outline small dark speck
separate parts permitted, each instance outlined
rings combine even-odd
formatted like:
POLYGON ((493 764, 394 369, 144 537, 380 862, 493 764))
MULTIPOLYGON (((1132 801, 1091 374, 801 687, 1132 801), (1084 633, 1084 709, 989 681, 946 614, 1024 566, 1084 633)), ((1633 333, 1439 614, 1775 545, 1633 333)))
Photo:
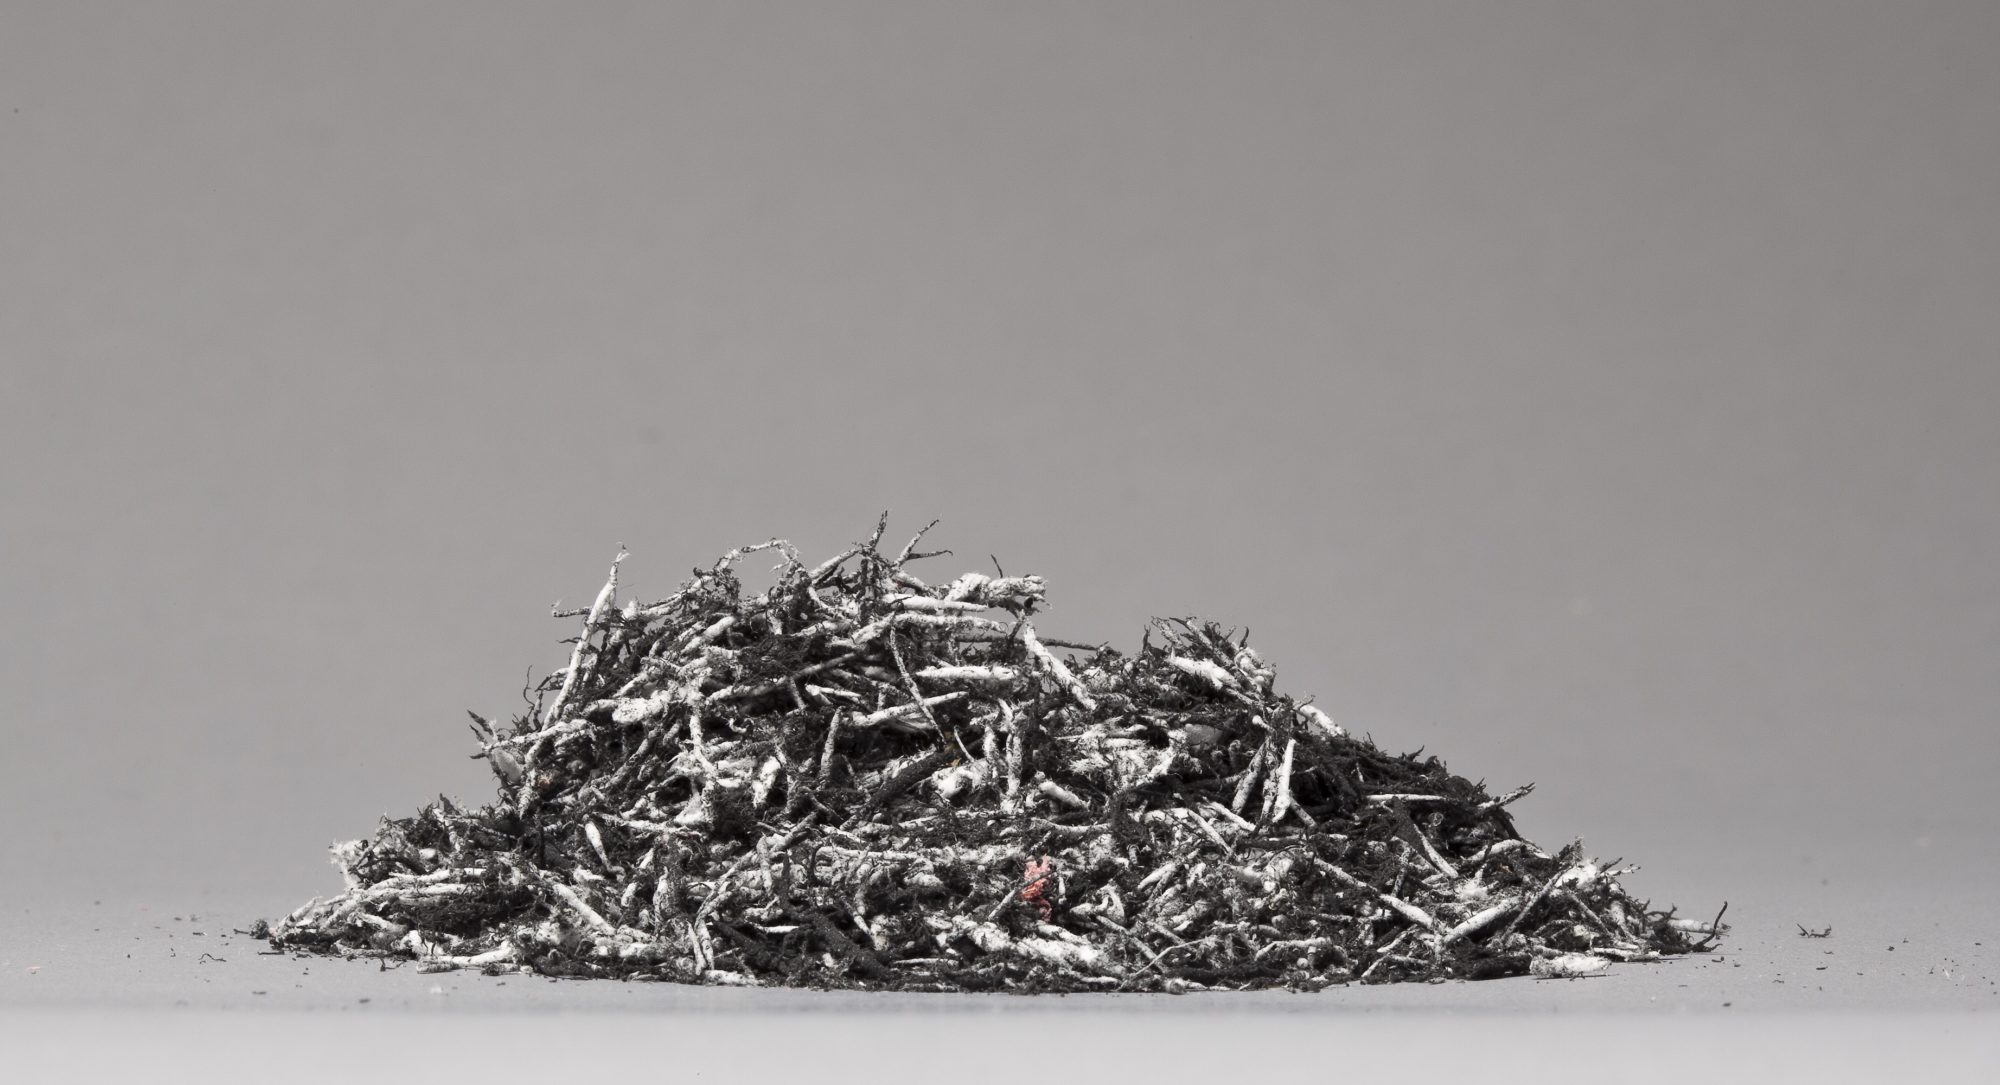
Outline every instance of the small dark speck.
POLYGON ((1727 1001, 1721 1005, 1726 1008, 1733 1006, 1733 1002, 1727 1002, 1727 1001))
POLYGON ((256 996, 262 996, 267 994, 268 992, 264 990, 253 990, 251 993, 256 996))
POLYGON ((367 997, 363 997, 358 1000, 360 1004, 366 1004, 372 1001, 367 997))

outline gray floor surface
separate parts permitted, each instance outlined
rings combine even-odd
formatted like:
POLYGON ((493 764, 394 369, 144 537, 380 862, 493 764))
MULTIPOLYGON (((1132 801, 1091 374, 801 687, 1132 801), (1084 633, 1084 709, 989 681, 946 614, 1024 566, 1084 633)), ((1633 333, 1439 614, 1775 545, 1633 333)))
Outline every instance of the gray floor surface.
POLYGON ((2000 962, 1985 893, 1887 881, 1839 885, 1776 875, 1747 886, 1728 912, 1735 929, 1719 952, 1649 965, 1620 965, 1600 978, 1342 987, 1307 996, 1278 992, 1174 996, 949 996, 694 988, 671 985, 421 972, 410 966, 276 954, 239 931, 298 902, 272 895, 24 896, 0 910, 0 1041, 21 1081, 84 1080, 129 1073, 153 1080, 344 1080, 379 1070, 517 1079, 649 1072, 716 1081, 808 1073, 813 1080, 1202 1080, 1307 1073, 1342 1079, 1472 1074, 1483 1080, 1685 1081, 1693 1078, 1867 1080, 1920 1069, 1929 1080, 1989 1079, 2000 1063, 2000 962), (1800 919, 1834 928, 1824 939, 1800 935, 1800 919))

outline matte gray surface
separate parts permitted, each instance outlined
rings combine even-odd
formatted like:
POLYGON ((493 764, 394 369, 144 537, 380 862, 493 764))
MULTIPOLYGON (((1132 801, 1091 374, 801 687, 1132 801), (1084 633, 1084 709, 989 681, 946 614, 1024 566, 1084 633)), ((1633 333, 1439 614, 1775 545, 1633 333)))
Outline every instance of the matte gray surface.
POLYGON ((10 1064, 33 1079, 105 1080, 120 1074, 156 1081, 268 1080, 273 1066, 285 1066, 289 1082, 352 1082, 363 1067, 385 1065, 413 1080, 563 1080, 577 1075, 589 1050, 588 1071, 621 1076, 670 1075, 676 1080, 762 1081, 780 1075, 819 1080, 937 1080, 1008 1083, 1053 1078, 1111 1082, 1226 1081, 1314 1072, 1375 1081, 1408 1080, 1413 1052, 1424 1051, 1436 1072, 1487 1081, 1571 1079, 1613 1083, 1712 1080, 1884 1081, 1919 1067, 1943 1080, 1981 1081, 2000 1056, 2000 1041, 1972 1017, 1797 1015, 1660 1025, 1629 1016, 1476 1017, 1448 1022, 1408 1017, 1371 1017, 1314 1023, 1309 1032, 1295 1019, 1271 1016, 1074 1015, 1044 1012, 1026 1015, 960 1015, 909 1021, 886 1043, 877 1017, 838 1012, 787 1019, 781 1032, 765 1016, 597 1014, 540 1022, 544 1031, 523 1031, 517 1018, 381 1016, 365 1026, 353 1014, 158 1014, 139 1018, 33 1013, 0 1024, 0 1043, 32 1037, 10 1064), (115 1022, 126 1042, 103 1046, 101 1030, 115 1022), (162 1051, 194 1053, 181 1061, 162 1061, 162 1051))
POLYGON ((1530 979, 1343 987, 1308 995, 1289 992, 1060 996, 885 994, 692 987, 668 984, 421 972, 414 966, 280 954, 241 933, 254 918, 291 905, 287 898, 143 897, 10 904, 0 915, 0 1009, 76 1008, 484 1013, 524 1011, 875 1012, 896 1016, 962 1012, 1021 1012, 1056 1006, 1065 1012, 1292 1013, 1316 1020, 1379 1012, 1464 1014, 1496 1010, 1533 1012, 1648 1011, 1654 1015, 1844 1010, 2000 1011, 2000 942, 1991 925, 1990 878, 1978 893, 1940 885, 1924 896, 1886 885, 1820 886, 1762 878, 1745 880, 1745 895, 1731 904, 1735 931, 1718 952, 1647 964, 1620 964, 1605 975, 1573 980, 1530 979), (1798 920, 1810 916, 1826 938, 1802 937, 1798 920))
POLYGON ((1730 910, 1739 923, 1726 951, 1575 980, 1510 980, 1338 988, 1311 995, 950 996, 698 988, 673 985, 418 973, 414 967, 260 954, 263 945, 232 931, 275 899, 162 898, 10 907, 0 913, 0 1037, 9 1064, 32 1080, 130 1075, 152 1080, 267 1079, 349 1081, 364 1068, 523 1080, 589 1073, 757 1080, 805 1074, 815 1081, 937 1080, 1018 1082, 1024 1075, 1118 1081, 1241 1080, 1268 1075, 1410 1080, 1413 1067, 1488 1081, 1880 1080, 1921 1070, 1931 1080, 1978 1080, 2000 1064, 1990 878, 1976 893, 1942 882, 1923 892, 1879 885, 1839 888, 1770 877, 1742 879, 1748 897, 1730 910), (1825 939, 1801 937, 1789 917, 1806 910, 1834 929, 1825 939), (35 960, 8 954, 31 945, 35 960))
MULTIPOLYGON (((725 548, 781 533, 821 555, 865 533, 886 506, 898 537, 939 516, 940 576, 1000 562, 1050 578, 1050 632, 1131 646, 1149 615, 1196 613, 1250 629, 1280 681, 1395 750, 1425 746, 1494 786, 1541 785, 1518 809, 1527 834, 1642 862, 1635 888, 1700 912, 1731 898, 1769 935, 1870 910, 1974 934, 1990 897, 2000 628, 2000 5, 1782 2, 1653 4, 0 4, 0 825, 0 866, 15 899, 119 907, 231 898, 272 910, 337 887, 322 850, 436 794, 486 795, 461 712, 508 713, 527 669, 561 662, 550 602, 587 598, 620 541, 629 588, 656 597, 725 548)), ((0 958, 55 958, 60 909, 8 915, 0 958)), ((1855 1005, 1924 1002, 1888 981, 1842 988, 1855 1005)), ((113 973, 98 968, 66 1004, 114 996, 113 973)), ((1529 984, 1496 1005, 1587 997, 1529 984)), ((10 1007, 48 994, 8 977, 10 1007)))

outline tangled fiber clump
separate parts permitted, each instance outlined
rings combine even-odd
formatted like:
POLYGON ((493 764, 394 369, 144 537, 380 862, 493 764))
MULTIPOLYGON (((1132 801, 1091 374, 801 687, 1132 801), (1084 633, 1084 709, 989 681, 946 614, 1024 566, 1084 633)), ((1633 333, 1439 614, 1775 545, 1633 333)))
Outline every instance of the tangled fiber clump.
POLYGON ((1273 687, 1274 671, 1241 639, 1197 620, 1156 621, 1136 655, 1039 636, 1030 617, 1046 600, 1041 577, 969 574, 932 586, 909 572, 921 535, 888 557, 875 537, 813 568, 782 540, 731 551, 659 603, 616 602, 617 565, 584 620, 568 666, 541 682, 535 710, 500 728, 474 715, 482 751, 502 784, 496 802, 474 809, 443 800, 334 850, 348 889, 295 911, 269 931, 276 947, 414 958, 424 967, 714 983, 914 990, 1166 991, 1587 973, 1609 964, 1705 949, 1726 928, 1649 909, 1574 844, 1552 854, 1519 837, 1505 808, 1530 788, 1495 797, 1430 757, 1391 755, 1273 687), (756 550, 781 555, 774 586, 747 597, 732 567, 756 550))

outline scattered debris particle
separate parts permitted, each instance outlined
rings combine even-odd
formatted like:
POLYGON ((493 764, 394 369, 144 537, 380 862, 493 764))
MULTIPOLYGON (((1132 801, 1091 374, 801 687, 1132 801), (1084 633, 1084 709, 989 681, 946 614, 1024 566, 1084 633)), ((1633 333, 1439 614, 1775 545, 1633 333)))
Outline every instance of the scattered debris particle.
POLYGON ((1572 978, 1598 974, 1608 969, 1611 963, 1610 959, 1584 954, 1564 954, 1554 957, 1537 957, 1530 965, 1531 974, 1542 977, 1553 977, 1572 978))

